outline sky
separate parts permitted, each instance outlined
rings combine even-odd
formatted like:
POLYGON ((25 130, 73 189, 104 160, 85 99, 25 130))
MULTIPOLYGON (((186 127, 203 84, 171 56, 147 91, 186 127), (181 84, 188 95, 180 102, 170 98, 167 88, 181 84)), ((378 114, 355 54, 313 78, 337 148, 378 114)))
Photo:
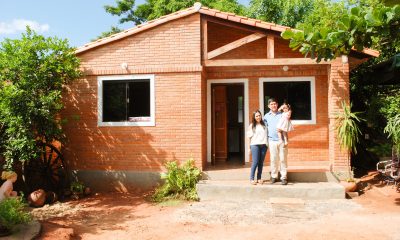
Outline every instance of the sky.
MULTIPOLYGON (((56 36, 63 39, 68 39, 71 47, 80 47, 94 39, 102 33, 111 29, 111 26, 117 26, 122 29, 126 29, 134 27, 133 23, 118 24, 119 17, 112 15, 104 11, 104 5, 115 5, 115 0, 0 0, 0 42, 7 38, 12 39, 16 39, 20 38, 22 32, 25 32, 25 26, 28 25, 39 34, 46 36, 56 36)), ((240 3, 247 5, 251 0, 239 0, 240 3)), ((136 5, 144 2, 146 0, 136 0, 136 5)))

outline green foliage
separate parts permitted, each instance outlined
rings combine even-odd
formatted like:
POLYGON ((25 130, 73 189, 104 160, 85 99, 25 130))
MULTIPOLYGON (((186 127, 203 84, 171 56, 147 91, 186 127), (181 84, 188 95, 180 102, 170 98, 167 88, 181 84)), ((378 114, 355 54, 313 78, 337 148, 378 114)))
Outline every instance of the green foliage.
POLYGON ((295 27, 298 22, 303 22, 306 17, 311 13, 314 7, 315 0, 251 0, 247 16, 258 19, 269 22, 273 22, 277 24, 291 27, 295 27))
POLYGON ((393 117, 389 118, 386 126, 384 130, 384 132, 388 134, 388 138, 389 137, 392 139, 394 147, 399 154, 400 150, 400 113, 399 113, 393 117))
MULTIPOLYGON (((392 149, 393 139, 388 140, 388 134, 384 132, 384 129, 390 119, 399 113, 400 105, 400 85, 394 85, 382 84, 382 81, 387 74, 386 71, 382 72, 381 68, 377 68, 381 72, 380 74, 372 72, 376 69, 376 65, 383 61, 389 60, 393 60, 390 51, 382 50, 379 58, 372 58, 368 61, 354 69, 350 74, 351 97, 354 109, 358 111, 365 111, 368 124, 364 125, 361 123, 362 131, 369 134, 370 138, 365 140, 359 147, 363 147, 373 154, 368 154, 370 159, 377 161, 379 157, 391 155, 392 149), (386 59, 388 55, 392 59, 386 59)), ((353 159, 361 159, 361 156, 353 159)))
POLYGON ((288 30, 281 34, 283 38, 290 40, 290 48, 297 49, 303 54, 319 61, 323 60, 330 60, 342 55, 348 55, 353 47, 360 51, 366 48, 374 47, 380 49, 388 46, 393 39, 397 39, 400 34, 398 30, 400 26, 400 6, 389 7, 375 3, 370 5, 363 3, 352 4, 338 3, 326 3, 324 9, 328 10, 323 14, 316 7, 318 15, 314 13, 304 24, 299 24, 298 28, 302 31, 288 30), (336 9, 333 12, 328 9, 336 9))
POLYGON ((386 133, 388 137, 392 140, 393 145, 397 151, 400 151, 400 125, 399 121, 400 117, 399 111, 400 107, 400 92, 398 86, 394 86, 390 88, 380 92, 375 98, 375 103, 371 106, 378 106, 378 114, 380 113, 386 121, 386 125, 384 129, 384 133, 386 133))
POLYGON ((356 147, 359 140, 359 136, 362 134, 358 126, 359 123, 365 120, 360 117, 359 118, 360 112, 351 112, 351 106, 342 101, 342 109, 340 113, 336 116, 337 118, 336 124, 337 138, 340 148, 344 150, 348 153, 347 165, 348 169, 348 177, 349 177, 348 181, 353 181, 353 172, 350 165, 350 153, 357 153, 356 147))
POLYGON ((380 157, 386 156, 390 156, 392 151, 392 145, 388 143, 381 143, 383 144, 378 144, 371 147, 367 149, 368 151, 373 153, 380 157))
POLYGON ((360 117, 359 118, 360 112, 351 112, 351 105, 345 104, 347 103, 342 102, 342 111, 337 116, 337 120, 336 125, 337 135, 340 147, 349 153, 357 153, 356 146, 359 140, 359 136, 361 132, 358 126, 359 123, 365 120, 360 117))
POLYGON ((398 87, 397 87, 384 92, 380 95, 380 106, 381 104, 380 112, 385 116, 387 120, 394 117, 399 113, 400 105, 400 92, 398 87))
POLYGON ((10 229, 14 226, 18 224, 27 223, 32 220, 32 219, 31 215, 27 212, 25 211, 26 203, 23 202, 22 198, 18 197, 14 198, 8 198, 1 201, 0 202, 0 225, 2 225, 10 229))
POLYGON ((115 26, 112 26, 110 30, 105 32, 102 32, 101 35, 97 36, 96 38, 91 40, 91 41, 95 41, 99 39, 107 37, 120 32, 122 31, 121 29, 115 26))
POLYGON ((156 190, 153 196, 153 200, 157 202, 167 200, 173 198, 177 199, 194 200, 198 200, 196 189, 196 184, 199 180, 201 175, 201 171, 194 165, 194 159, 190 159, 184 163, 183 166, 179 166, 176 161, 167 162, 165 165, 167 172, 162 174, 161 178, 165 180, 164 184, 158 188, 156 190))
POLYGON ((27 28, 26 33, 22 34, 22 38, 17 40, 5 39, 0 46, 0 125, 3 129, 0 133, 3 140, 0 147, 4 152, 7 162, 6 167, 10 168, 14 161, 24 161, 37 158, 41 151, 36 145, 36 141, 50 142, 63 139, 63 135, 59 119, 57 115, 62 108, 61 95, 63 85, 80 76, 79 61, 75 54, 74 49, 69 47, 67 40, 62 40, 55 37, 46 38, 27 28))
POLYGON ((134 22, 136 24, 140 24, 146 21, 152 20, 160 17, 183 9, 188 8, 193 6, 195 2, 201 2, 203 6, 205 6, 228 12, 233 12, 239 14, 244 13, 244 6, 238 3, 237 0, 168 0, 146 0, 146 2, 135 7, 135 0, 116 0, 116 6, 108 5, 105 6, 105 11, 113 15, 121 16, 120 23, 130 22, 134 22))
POLYGON ((72 193, 77 194, 83 194, 85 189, 85 185, 83 183, 76 181, 75 181, 71 183, 70 189, 72 193))

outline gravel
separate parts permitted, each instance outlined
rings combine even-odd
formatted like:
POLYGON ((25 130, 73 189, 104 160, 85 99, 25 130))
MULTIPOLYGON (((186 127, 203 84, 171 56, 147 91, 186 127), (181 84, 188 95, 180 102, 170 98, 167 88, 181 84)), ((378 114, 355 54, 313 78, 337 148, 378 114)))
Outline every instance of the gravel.
POLYGON ((216 201, 196 202, 178 210, 174 214, 174 218, 179 222, 193 222, 209 224, 214 223, 226 225, 252 225, 256 223, 263 224, 269 223, 280 224, 284 224, 301 221, 311 221, 320 217, 346 211, 352 211, 362 208, 357 203, 347 200, 336 199, 320 201, 314 200, 309 200, 298 203, 272 202, 261 201, 223 202, 216 201))

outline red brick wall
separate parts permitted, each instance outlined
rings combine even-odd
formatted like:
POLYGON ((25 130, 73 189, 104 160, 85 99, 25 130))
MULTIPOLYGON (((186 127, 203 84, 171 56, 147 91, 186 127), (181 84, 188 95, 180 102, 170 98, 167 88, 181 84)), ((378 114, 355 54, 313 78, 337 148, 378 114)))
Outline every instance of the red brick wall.
MULTIPOLYGON (((349 81, 348 64, 343 65, 339 59, 332 62, 332 70, 330 65, 315 65, 289 66, 289 71, 286 72, 282 70, 282 66, 258 67, 216 67, 207 69, 207 79, 245 78, 249 79, 249 119, 251 118, 251 114, 254 110, 259 108, 259 78, 266 77, 280 77, 315 76, 316 92, 316 105, 317 123, 313 125, 301 125, 295 126, 295 130, 290 135, 290 148, 288 157, 289 165, 333 167, 334 169, 343 168, 346 162, 346 155, 339 149, 336 138, 336 134, 334 130, 334 117, 342 99, 349 100, 349 94, 348 83, 349 81)), ((209 52, 235 40, 242 38, 251 34, 251 32, 233 28, 214 23, 208 25, 208 34, 210 41, 208 44, 209 52)), ((267 54, 267 39, 263 38, 216 57, 215 59, 229 59, 236 58, 241 59, 266 58, 267 54)), ((288 41, 275 36, 274 47, 274 52, 275 58, 299 58, 304 57, 297 51, 290 50, 288 41)), ((269 156, 267 156, 265 161, 269 161, 269 156)))
MULTIPOLYGON (((62 116, 68 119, 65 129, 68 140, 64 148, 65 156, 72 169, 109 170, 130 170, 159 171, 163 169, 163 163, 168 160, 184 161, 191 157, 195 159, 197 166, 205 167, 207 151, 207 130, 206 93, 207 79, 249 78, 249 114, 259 107, 258 86, 260 77, 279 77, 314 76, 316 85, 316 101, 317 123, 313 125, 298 125, 290 135, 289 165, 344 166, 343 154, 338 151, 335 142, 335 134, 330 128, 339 98, 348 99, 348 66, 334 63, 331 71, 329 65, 312 65, 290 66, 287 72, 283 71, 281 66, 251 67, 227 67, 201 68, 201 48, 200 15, 195 14, 156 27, 129 37, 90 50, 79 55, 82 60, 82 66, 87 76, 66 87, 64 98, 66 106, 62 116), (155 115, 156 127, 97 127, 97 76, 108 75, 141 74, 155 74, 155 115), (124 62, 128 63, 128 70, 124 70, 119 66, 124 62), (339 89, 344 89, 343 94, 338 97, 339 89)), ((210 23, 208 35, 210 39, 208 45, 210 51, 251 33, 210 23)), ((222 59, 227 58, 266 58, 266 37, 217 57, 222 59)), ((275 58, 302 57, 300 54, 289 49, 286 41, 275 38, 275 58)))
MULTIPOLYGON (((302 66, 289 66, 289 70, 286 72, 282 70, 282 66, 260 67, 221 67, 209 68, 207 72, 209 79, 218 79, 245 78, 249 79, 249 121, 251 121, 251 115, 253 111, 260 108, 259 103, 259 78, 266 77, 286 77, 315 76, 316 112, 316 124, 304 125, 295 125, 295 130, 289 134, 290 140, 288 159, 289 165, 296 166, 320 166, 329 167, 329 136, 328 99, 328 69, 327 65, 310 66, 304 65, 302 66)), ((269 162, 269 155, 267 155, 266 162, 269 162)))
POLYGON ((328 102, 329 110, 329 124, 330 128, 329 139, 329 158, 331 162, 332 170, 337 171, 342 171, 346 172, 347 167, 348 163, 348 154, 340 149, 337 139, 336 135, 335 124, 336 114, 340 111, 342 107, 341 103, 343 100, 347 103, 349 103, 349 64, 343 64, 339 58, 333 61, 332 60, 331 68, 329 73, 330 77, 329 84, 329 91, 328 95, 329 103, 328 102))
POLYGON ((179 19, 127 38, 85 52, 79 56, 82 61, 82 65, 88 75, 68 86, 64 93, 65 109, 62 116, 69 120, 64 128, 68 140, 64 149, 65 157, 72 169, 109 170, 130 170, 161 171, 164 161, 171 160, 184 161, 191 157, 195 159, 197 165, 201 166, 205 153, 205 145, 202 135, 204 131, 202 111, 202 82, 200 60, 200 17, 198 13, 184 18, 179 19), (155 115, 156 127, 97 127, 97 75, 115 74, 120 75, 139 73, 155 74, 155 115), (123 70, 120 66, 122 62, 128 62, 128 71, 123 70))
POLYGON ((106 70, 115 68, 120 69, 120 63, 127 62, 130 69, 136 71, 145 68, 153 68, 169 66, 186 66, 194 64, 200 65, 200 16, 197 14, 166 23, 151 29, 123 39, 119 41, 112 42, 78 55, 82 60, 82 67, 86 69, 95 70, 106 70))

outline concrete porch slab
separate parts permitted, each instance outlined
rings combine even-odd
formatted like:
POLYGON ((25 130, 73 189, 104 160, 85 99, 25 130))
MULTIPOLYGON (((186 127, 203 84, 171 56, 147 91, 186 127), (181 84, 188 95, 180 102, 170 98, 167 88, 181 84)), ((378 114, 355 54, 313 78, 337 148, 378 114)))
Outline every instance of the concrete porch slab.
POLYGON ((294 198, 307 200, 308 199, 318 200, 327 199, 345 199, 345 192, 344 187, 337 183, 333 182, 311 182, 307 183, 301 182, 289 182, 287 186, 282 185, 278 182, 274 184, 267 183, 255 185, 251 185, 249 181, 241 180, 220 181, 214 180, 202 180, 197 185, 197 190, 200 201, 211 200, 227 200, 231 201, 254 200, 254 199, 261 200, 269 200, 272 198, 294 198))

